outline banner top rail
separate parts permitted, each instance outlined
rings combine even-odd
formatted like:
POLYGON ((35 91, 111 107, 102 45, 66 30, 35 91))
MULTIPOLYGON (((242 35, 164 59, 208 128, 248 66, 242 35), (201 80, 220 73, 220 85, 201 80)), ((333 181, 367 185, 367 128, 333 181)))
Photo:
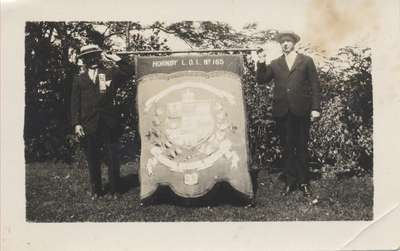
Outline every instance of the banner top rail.
POLYGON ((116 54, 121 55, 136 55, 157 54, 170 54, 191 53, 200 53, 221 52, 245 52, 258 51, 262 49, 260 48, 232 48, 230 49, 206 49, 186 50, 167 50, 161 51, 163 50, 151 51, 123 51, 115 52, 116 54))

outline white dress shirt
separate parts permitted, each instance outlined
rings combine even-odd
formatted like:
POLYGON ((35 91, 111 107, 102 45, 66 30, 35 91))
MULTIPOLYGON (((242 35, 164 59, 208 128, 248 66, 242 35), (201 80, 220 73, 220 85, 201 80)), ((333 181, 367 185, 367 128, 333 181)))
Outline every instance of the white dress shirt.
POLYGON ((98 68, 94 68, 94 69, 89 68, 88 71, 89 78, 91 79, 93 83, 96 83, 96 80, 98 72, 98 68))
POLYGON ((285 59, 289 70, 291 70, 292 67, 296 58, 297 54, 297 52, 293 51, 289 52, 291 53, 285 54, 285 59))

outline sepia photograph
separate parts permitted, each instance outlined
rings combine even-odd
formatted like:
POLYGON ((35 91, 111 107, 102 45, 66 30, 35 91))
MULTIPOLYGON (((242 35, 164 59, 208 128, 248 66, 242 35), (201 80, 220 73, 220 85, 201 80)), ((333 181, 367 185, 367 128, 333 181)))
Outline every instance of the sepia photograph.
POLYGON ((26 219, 33 222, 126 221, 294 221, 373 220, 373 109, 371 67, 371 48, 366 44, 358 43, 327 49, 302 39, 300 31, 282 30, 271 27, 266 29, 254 22, 237 29, 227 22, 211 21, 182 21, 171 23, 160 21, 148 24, 126 21, 120 22, 27 22, 25 28, 25 120, 24 129, 26 172, 26 219))

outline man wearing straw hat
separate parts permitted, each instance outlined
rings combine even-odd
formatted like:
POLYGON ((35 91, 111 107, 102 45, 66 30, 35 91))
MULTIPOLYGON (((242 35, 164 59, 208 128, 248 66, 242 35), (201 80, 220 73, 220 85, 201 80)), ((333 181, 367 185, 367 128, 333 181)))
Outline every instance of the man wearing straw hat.
POLYGON ((115 98, 117 90, 123 82, 127 81, 133 73, 133 67, 124 62, 117 55, 107 55, 96 45, 91 44, 81 47, 78 57, 83 63, 83 69, 79 75, 74 78, 71 97, 71 121, 75 132, 83 146, 88 163, 91 192, 91 198, 95 199, 103 194, 101 175, 101 149, 105 150, 103 154, 108 163, 108 174, 110 187, 108 196, 116 199, 118 190, 120 174, 120 170, 118 153, 119 149, 119 137, 121 133, 120 115, 115 105, 115 98), (111 61, 120 66, 109 69, 104 66, 104 61, 111 61))
POLYGON ((295 45, 301 38, 293 32, 281 32, 274 37, 280 43, 283 55, 267 64, 265 63, 266 59, 265 53, 259 53, 257 65, 256 77, 256 81, 261 84, 267 84, 273 79, 275 83, 273 94, 273 101, 272 114, 276 120, 276 124, 279 134, 281 143, 283 147, 284 174, 286 185, 282 194, 287 195, 292 191, 299 188, 305 197, 311 197, 311 192, 309 180, 309 172, 307 166, 307 152, 310 126, 311 122, 320 116, 320 85, 316 68, 312 58, 295 51, 295 45))

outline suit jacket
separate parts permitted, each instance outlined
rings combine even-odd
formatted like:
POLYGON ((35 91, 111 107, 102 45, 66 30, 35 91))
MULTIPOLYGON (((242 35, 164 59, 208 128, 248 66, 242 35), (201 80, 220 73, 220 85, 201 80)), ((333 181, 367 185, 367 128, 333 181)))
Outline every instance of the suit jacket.
POLYGON ((311 110, 320 110, 320 101, 321 97, 320 90, 320 83, 315 65, 311 57, 298 53, 291 69, 288 68, 284 55, 272 61, 270 65, 266 65, 265 63, 257 63, 256 80, 259 84, 267 84, 274 79, 275 85, 273 92, 273 98, 272 115, 276 117, 284 116, 289 111, 298 116, 309 116, 311 110))
POLYGON ((91 80, 88 74, 88 71, 84 71, 74 78, 71 96, 71 121, 73 127, 78 124, 82 125, 86 134, 91 134, 95 132, 97 128, 100 118, 106 125, 106 126, 113 130, 119 129, 120 123, 120 113, 115 105, 115 98, 117 90, 133 73, 133 67, 123 62, 118 62, 119 68, 114 68, 108 69, 102 66, 99 67, 97 77, 95 83, 91 80), (107 81, 111 81, 107 87, 105 93, 100 93, 99 84, 99 74, 104 74, 107 81))

